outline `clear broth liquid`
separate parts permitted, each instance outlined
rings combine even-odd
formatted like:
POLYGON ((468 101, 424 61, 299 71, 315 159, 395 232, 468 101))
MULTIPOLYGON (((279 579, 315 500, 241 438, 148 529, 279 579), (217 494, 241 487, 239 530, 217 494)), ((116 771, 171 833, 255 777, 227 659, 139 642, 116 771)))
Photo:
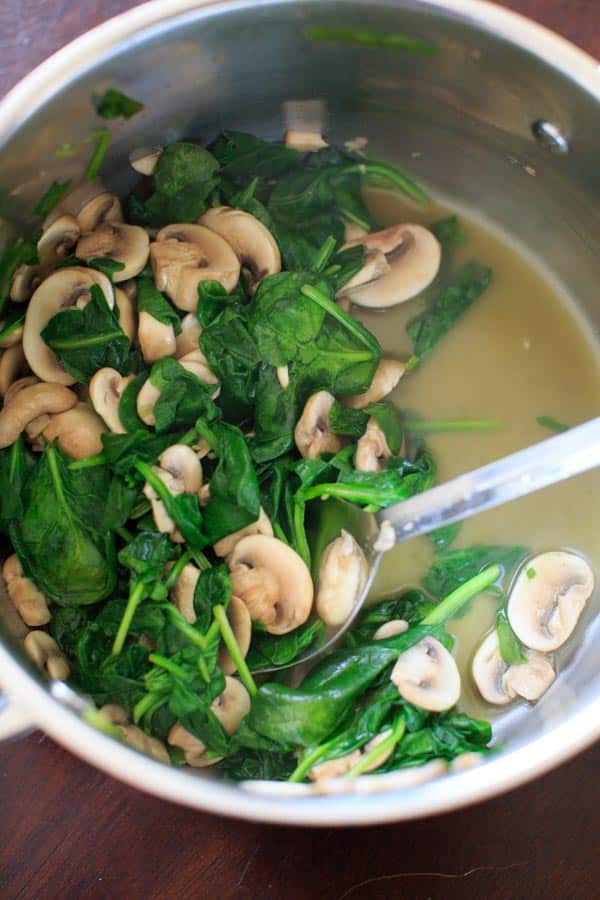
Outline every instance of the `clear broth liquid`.
MULTIPOLYGON (((441 341, 420 368, 403 377, 391 398, 402 410, 410 410, 427 419, 488 418, 500 420, 503 428, 493 431, 426 434, 426 440, 438 467, 438 483, 545 439, 552 433, 537 423, 536 418, 545 414, 573 426, 600 414, 600 352, 591 328, 568 296, 536 260, 515 245, 510 238, 467 210, 455 210, 435 201, 424 210, 416 210, 391 193, 371 190, 366 199, 376 219, 383 226, 409 220, 427 225, 456 212, 466 233, 466 242, 453 251, 452 270, 472 258, 493 268, 492 284, 441 341)), ((570 548, 586 556, 596 572, 600 554, 600 472, 590 472, 465 521, 452 547, 466 547, 475 544, 523 544, 530 548, 532 555, 548 549, 570 548)), ((455 655, 463 676, 461 706, 467 713, 488 718, 504 710, 484 704, 469 676, 472 655, 493 624, 499 600, 488 594, 477 597, 466 613, 448 626, 456 639, 455 655)), ((384 556, 372 595, 374 599, 392 595, 407 587, 419 584, 433 558, 433 544, 425 537, 402 544, 384 556)), ((354 308, 352 313, 378 336, 385 354, 402 359, 412 352, 404 326, 423 308, 416 299, 381 313, 354 308)), ((597 589, 573 635, 555 660, 560 669, 569 664, 581 633, 600 606, 597 589)))

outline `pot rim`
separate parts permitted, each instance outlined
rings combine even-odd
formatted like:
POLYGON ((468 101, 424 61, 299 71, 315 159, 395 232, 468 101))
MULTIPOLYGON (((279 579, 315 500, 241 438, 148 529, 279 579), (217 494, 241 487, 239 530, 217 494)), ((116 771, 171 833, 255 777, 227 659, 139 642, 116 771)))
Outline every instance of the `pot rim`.
MULTIPOLYGON (((443 813, 487 799, 541 775, 585 748, 600 736, 600 697, 543 735, 476 768, 407 790, 364 796, 355 795, 308 798, 277 798, 252 794, 231 785, 161 764, 103 735, 57 699, 10 652, 0 640, 0 680, 14 702, 59 743, 93 765, 131 785, 166 800, 228 816, 271 823, 320 826, 377 824, 443 813)), ((21 124, 23 108, 34 114, 68 82, 99 62, 112 49, 145 30, 194 13, 200 19, 217 10, 248 7, 250 0, 171 0, 166 11, 163 0, 151 0, 103 23, 60 49, 19 82, 0 103, 0 144, 7 142, 21 124)), ((596 60, 561 37, 522 16, 482 0, 410 0, 428 10, 455 14, 473 25, 489 30, 530 54, 539 57, 600 102, 600 71, 596 60)), ((260 6, 272 5, 277 0, 258 0, 260 6)))

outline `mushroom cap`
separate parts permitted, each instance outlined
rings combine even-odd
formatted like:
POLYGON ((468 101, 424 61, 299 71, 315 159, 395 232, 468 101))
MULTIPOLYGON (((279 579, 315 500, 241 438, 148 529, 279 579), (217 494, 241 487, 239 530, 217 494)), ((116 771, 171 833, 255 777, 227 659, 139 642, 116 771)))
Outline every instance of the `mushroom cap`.
POLYGON ((361 244, 369 250, 380 250, 385 254, 391 270, 374 281, 345 291, 355 305, 371 308, 386 308, 407 301, 421 292, 433 281, 439 269, 441 258, 441 246, 435 236, 425 227, 410 222, 374 233, 350 242, 347 246, 361 244))
POLYGON ((217 757, 211 757, 205 758, 206 748, 203 742, 182 726, 180 722, 176 722, 169 731, 167 741, 171 746, 175 746, 183 750, 186 763, 190 766, 196 768, 202 768, 219 762, 221 758, 217 757))
POLYGON ((37 251, 40 264, 44 269, 53 267, 62 259, 66 257, 77 242, 81 233, 77 219, 73 216, 65 214, 54 220, 43 232, 37 244, 37 251))
POLYGON ((409 627, 409 623, 403 619, 393 619, 380 626, 373 634, 373 640, 381 640, 393 637, 406 632, 409 627))
MULTIPOLYGON (((247 607, 239 597, 233 594, 227 609, 227 617, 238 646, 243 658, 247 655, 250 646, 252 634, 252 620, 247 607)), ((224 675, 231 675, 235 673, 237 667, 223 641, 219 648, 218 663, 224 675)))
POLYGON ((116 195, 103 190, 91 199, 80 205, 78 210, 75 214, 82 233, 92 232, 102 222, 122 222, 123 218, 120 201, 116 195))
POLYGON ((74 406, 77 402, 77 395, 63 385, 47 383, 39 383, 25 387, 19 391, 10 404, 5 406, 0 412, 0 449, 12 445, 31 421, 44 414, 60 413, 74 406))
POLYGON ((28 301, 41 282, 44 276, 43 270, 40 266, 26 265, 22 265, 17 268, 12 281, 10 291, 10 299, 16 303, 23 303, 28 301))
POLYGON ((171 601, 176 607, 187 622, 193 624, 197 619, 194 607, 194 594, 197 582, 200 575, 200 571, 193 563, 189 563, 184 566, 176 583, 171 589, 169 593, 171 601))
POLYGON ((89 383, 89 396, 95 411, 104 421, 112 433, 122 434, 126 431, 121 422, 119 415, 119 405, 121 397, 127 385, 134 379, 134 375, 124 377, 115 369, 108 367, 104 367, 96 372, 89 383))
POLYGON ((128 338, 131 344, 135 338, 137 330, 137 318, 134 300, 127 295, 127 293, 120 288, 114 288, 115 303, 119 313, 119 325, 128 338))
POLYGON ((199 349, 199 338, 202 332, 202 328, 194 312, 189 312, 181 320, 181 333, 175 337, 176 348, 175 355, 178 360, 190 353, 199 349))
POLYGON ((362 548, 348 531, 342 530, 340 535, 328 544, 322 555, 320 563, 316 596, 316 609, 319 616, 329 626, 339 626, 348 619, 362 593, 369 574, 369 566, 362 548))
POLYGON ((3 351, 0 357, 0 395, 5 396, 7 392, 18 376, 23 376, 28 370, 27 361, 23 349, 22 343, 19 342, 8 348, 3 351))
POLYGON ((239 260, 230 245, 214 231, 202 225, 182 223, 167 226, 159 231, 150 247, 150 260, 157 289, 165 292, 180 309, 195 312, 198 304, 198 284, 204 280, 218 281, 229 293, 237 285, 240 271, 239 260))
POLYGON ((438 640, 432 637, 425 637, 400 655, 391 673, 391 679, 404 699, 420 708, 436 712, 447 710, 456 704, 460 696, 461 684, 459 672, 453 656, 438 640))
POLYGON ((335 399, 333 395, 323 390, 312 395, 305 404, 302 414, 295 427, 294 436, 297 448, 304 458, 315 459, 322 453, 336 453, 343 447, 341 438, 330 430, 329 414, 335 399))
POLYGON ((211 709, 219 720, 228 735, 232 735, 237 729, 242 720, 250 710, 251 703, 249 694, 245 687, 238 679, 227 675, 225 679, 225 690, 211 703, 211 709))
POLYGON ((385 435, 375 418, 371 417, 368 421, 365 433, 358 439, 354 462, 356 470, 364 472, 380 472, 386 467, 387 461, 392 455, 385 435))
POLYGON ((159 464, 161 468, 167 471, 176 479, 182 481, 184 492, 196 494, 202 485, 203 472, 201 463, 191 447, 184 444, 173 444, 164 451, 159 458, 159 464))
POLYGON ((241 529, 228 535, 213 545, 213 549, 216 555, 223 558, 229 556, 238 542, 245 537, 254 534, 262 534, 270 537, 274 536, 271 521, 261 506, 258 519, 241 529))
POLYGON ((76 306, 81 309, 90 299, 90 290, 93 285, 98 285, 102 290, 108 306, 112 310, 114 303, 114 296, 112 286, 108 278, 99 271, 82 267, 67 267, 51 273, 36 289, 27 308, 23 336, 23 347, 30 369, 44 381, 66 385, 73 384, 76 380, 63 369, 54 353, 46 344, 40 334, 52 317, 59 312, 76 306))
POLYGON ((594 589, 594 575, 588 563, 581 557, 573 553, 564 551, 551 551, 539 555, 526 563, 521 570, 511 590, 507 607, 507 615, 514 632, 524 645, 532 649, 544 652, 556 650, 570 637, 588 600, 594 589))
POLYGON ((281 271, 281 255, 276 241, 264 224, 251 214, 242 210, 225 206, 210 208, 198 221, 224 238, 234 251, 241 265, 250 275, 251 288, 256 287, 262 278, 281 271))
POLYGON ((161 322, 148 312, 142 310, 139 314, 138 333, 138 340, 145 362, 152 363, 165 357, 173 356, 176 351, 176 341, 173 324, 161 322))
POLYGON ((78 460, 102 452, 102 444, 101 435, 107 430, 103 420, 87 403, 80 402, 64 412, 52 415, 42 433, 45 439, 49 441, 58 440, 58 444, 61 450, 73 459, 78 460))
POLYGON ((149 377, 141 387, 136 400, 136 410, 139 417, 146 425, 153 426, 157 423, 153 412, 155 404, 160 396, 160 391, 151 381, 149 377))
POLYGON ((112 278, 115 283, 124 281, 136 276, 142 271, 148 259, 149 251, 149 240, 148 235, 144 229, 138 226, 125 224, 118 222, 108 222, 104 221, 92 231, 84 234, 77 243, 76 254, 79 258, 88 261, 96 258, 113 260, 123 264, 124 268, 112 274, 112 278))
POLYGON ((509 665, 502 659, 497 631, 493 630, 484 640, 474 655, 471 669, 474 681, 483 699, 494 705, 506 705, 518 695, 528 700, 536 700, 548 689, 556 676, 551 660, 547 657, 535 651, 524 651, 526 662, 515 665, 509 665))
POLYGON ((130 164, 134 170, 143 175, 148 176, 152 175, 163 149, 160 145, 152 147, 140 147, 130 152, 129 157, 130 164))
POLYGON ((361 394, 342 397, 340 401, 349 408, 360 409, 382 400, 392 392, 407 369, 405 363, 391 359, 382 359, 378 365, 372 382, 368 390, 361 394))
POLYGON ((232 576, 236 569, 245 570, 249 569, 266 570, 276 583, 278 596, 275 606, 275 620, 267 626, 267 631, 273 634, 285 634, 302 624, 308 619, 312 606, 314 590, 310 572, 301 557, 285 543, 273 537, 258 534, 245 537, 237 543, 228 561, 232 576))

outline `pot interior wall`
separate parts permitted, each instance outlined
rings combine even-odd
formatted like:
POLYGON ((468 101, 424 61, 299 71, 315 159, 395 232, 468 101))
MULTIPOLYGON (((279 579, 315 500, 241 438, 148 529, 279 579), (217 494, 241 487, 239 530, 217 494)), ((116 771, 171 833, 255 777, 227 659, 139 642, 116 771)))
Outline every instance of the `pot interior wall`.
MULTIPOLYGON (((333 143, 357 136, 368 137, 370 155, 393 160, 435 190, 478 209, 533 250, 576 297, 591 321, 598 313, 600 212, 598 167, 598 101, 547 63, 429 3, 397 2, 271 2, 210 5, 137 34, 134 39, 110 50, 100 64, 81 59, 81 70, 36 109, 25 110, 22 123, 0 148, 0 211, 10 227, 22 227, 32 203, 54 178, 81 177, 92 144, 85 143, 79 157, 56 159, 55 150, 66 143, 77 144, 104 123, 95 116, 91 99, 111 85, 146 103, 144 112, 127 122, 109 123, 114 135, 106 166, 106 183, 119 190, 132 179, 126 162, 128 150, 184 137, 210 138, 222 127, 250 130, 271 138, 282 135, 284 100, 322 98, 328 110, 328 135, 333 143), (307 26, 340 24, 403 33, 431 42, 438 49, 431 55, 312 41, 304 34, 307 26), (530 125, 541 118, 554 122, 569 136, 573 147, 567 156, 554 156, 534 140, 530 125)), ((600 676, 593 660, 593 643, 599 628, 589 630, 559 689, 532 710, 511 713, 500 725, 500 736, 515 745, 527 742, 543 728, 583 707, 598 687, 600 676)))

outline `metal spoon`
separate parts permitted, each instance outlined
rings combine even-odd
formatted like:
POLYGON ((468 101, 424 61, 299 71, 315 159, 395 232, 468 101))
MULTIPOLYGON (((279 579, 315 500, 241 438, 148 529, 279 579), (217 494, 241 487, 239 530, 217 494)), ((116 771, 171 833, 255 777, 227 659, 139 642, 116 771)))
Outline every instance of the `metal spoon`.
POLYGON ((594 468, 600 465, 600 416, 588 422, 449 481, 386 509, 374 516, 349 503, 335 499, 312 501, 309 525, 314 538, 313 545, 314 575, 318 570, 319 560, 327 544, 340 534, 341 527, 351 533, 362 547, 370 564, 370 573, 367 583, 350 616, 342 625, 329 628, 322 643, 308 650, 287 666, 264 668, 265 672, 302 663, 322 653, 341 637, 350 626, 362 608, 374 580, 383 553, 402 542, 482 512, 594 468))

